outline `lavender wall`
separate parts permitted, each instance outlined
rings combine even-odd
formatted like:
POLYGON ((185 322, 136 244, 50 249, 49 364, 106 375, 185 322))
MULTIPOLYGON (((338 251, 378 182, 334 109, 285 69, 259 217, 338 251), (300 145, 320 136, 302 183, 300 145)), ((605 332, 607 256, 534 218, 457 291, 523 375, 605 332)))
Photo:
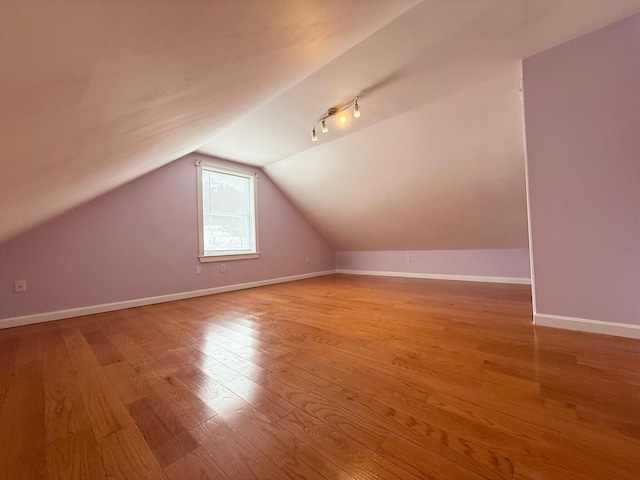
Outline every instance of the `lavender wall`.
POLYGON ((640 15, 635 15, 617 23, 524 60, 524 79, 531 227, 537 313, 640 325, 640 15))
POLYGON ((349 251, 336 253, 336 265, 338 269, 365 271, 451 275, 526 279, 530 278, 530 267, 529 254, 527 249, 514 249, 510 250, 479 250, 413 251, 349 251), (406 254, 410 254, 410 260, 406 261, 406 254))
POLYGON ((260 259, 226 262, 227 272, 222 274, 218 263, 201 264, 198 260, 196 180, 195 159, 204 155, 189 155, 71 211, 33 230, 0 245, 0 318, 4 318, 190 291, 335 269, 335 256, 331 247, 289 202, 263 173, 258 177, 260 259), (13 282, 16 278, 28 281, 28 292, 19 294, 13 293, 13 282), (195 275, 196 265, 202 265, 202 275, 195 275), (310 256, 310 264, 305 263, 305 256, 310 256))

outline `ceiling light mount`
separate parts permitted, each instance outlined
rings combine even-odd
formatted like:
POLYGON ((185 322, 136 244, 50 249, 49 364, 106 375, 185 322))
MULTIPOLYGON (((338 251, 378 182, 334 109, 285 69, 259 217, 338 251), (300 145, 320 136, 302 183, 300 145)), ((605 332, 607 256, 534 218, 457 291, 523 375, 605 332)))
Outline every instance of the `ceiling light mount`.
MULTIPOLYGON (((316 134, 316 128, 320 123, 321 133, 328 133, 328 128, 326 124, 326 120, 331 117, 343 112, 352 107, 354 108, 353 113, 354 118, 360 118, 360 111, 358 101, 359 97, 355 96, 352 100, 342 105, 331 107, 319 118, 315 121, 312 127, 312 141, 317 141, 318 138, 316 134)), ((340 119, 341 123, 346 122, 346 116, 341 114, 340 119)))

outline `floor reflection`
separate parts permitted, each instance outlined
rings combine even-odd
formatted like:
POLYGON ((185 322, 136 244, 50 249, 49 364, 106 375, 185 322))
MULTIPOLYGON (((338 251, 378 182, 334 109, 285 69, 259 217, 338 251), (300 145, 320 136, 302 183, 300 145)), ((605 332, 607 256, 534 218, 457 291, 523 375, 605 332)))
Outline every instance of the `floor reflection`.
POLYGON ((254 376, 259 376, 264 369, 250 361, 258 352, 259 342, 257 338, 258 332, 246 325, 253 323, 252 316, 240 316, 228 321, 234 323, 227 326, 218 323, 210 325, 204 336, 203 355, 199 365, 198 394, 203 400, 224 418, 229 418, 246 410, 247 404, 253 404, 260 403, 260 395, 264 389, 250 379, 254 376), (243 334, 233 329, 246 330, 243 334))

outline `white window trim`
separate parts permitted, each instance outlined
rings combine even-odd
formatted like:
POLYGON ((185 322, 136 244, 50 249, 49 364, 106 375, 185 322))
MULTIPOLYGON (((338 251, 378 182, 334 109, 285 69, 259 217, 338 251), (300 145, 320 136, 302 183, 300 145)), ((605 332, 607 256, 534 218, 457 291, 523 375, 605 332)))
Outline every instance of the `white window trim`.
POLYGON ((258 217, 258 184, 257 179, 259 175, 259 171, 245 170, 241 169, 203 160, 196 160, 197 176, 197 191, 198 233, 198 258, 201 263, 253 259, 259 258, 260 254, 259 250, 258 217), (212 171, 224 174, 239 176, 252 179, 254 183, 253 188, 255 235, 255 252, 245 253, 227 253, 219 255, 204 255, 204 240, 203 213, 202 202, 203 198, 202 185, 202 170, 212 171))

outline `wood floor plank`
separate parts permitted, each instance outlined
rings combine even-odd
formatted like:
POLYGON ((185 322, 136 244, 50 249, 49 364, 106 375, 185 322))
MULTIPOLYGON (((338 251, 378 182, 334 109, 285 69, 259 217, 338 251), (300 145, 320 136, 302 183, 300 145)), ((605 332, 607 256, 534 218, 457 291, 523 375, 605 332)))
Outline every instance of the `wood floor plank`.
POLYGON ((122 355, 132 366, 144 369, 151 369, 155 370, 157 374, 162 376, 170 374, 173 369, 164 367, 157 362, 154 357, 147 352, 135 339, 131 331, 134 324, 131 324, 122 329, 112 333, 108 338, 116 347, 122 355))
POLYGON ((144 438, 135 425, 125 428, 100 439, 99 443, 105 471, 109 480, 127 480, 131 479, 142 480, 168 480, 147 444, 144 438))
POLYGON ((637 476, 636 472, 640 471, 640 458, 636 455, 638 451, 638 442, 610 432, 594 429, 578 421, 574 422, 548 416, 532 410, 524 410, 507 401, 499 403, 489 401, 481 395, 476 395, 472 400, 438 393, 429 398, 429 403, 439 408, 474 421, 497 427, 505 431, 526 432, 526 440, 531 446, 529 453, 525 455, 514 451, 513 456, 517 465, 529 466, 533 469, 548 468, 549 464, 557 463, 561 466, 557 470, 580 474, 585 478, 624 478, 630 480, 637 476), (598 450, 592 450, 593 442, 600 442, 598 450), (556 448, 560 444, 565 445, 563 449, 556 448))
POLYGON ((280 480, 288 477, 284 472, 251 443, 231 427, 224 421, 218 418, 213 418, 195 428, 190 432, 204 448, 214 461, 224 472, 230 480, 280 480))
POLYGON ((204 402, 193 392, 188 388, 174 375, 162 377, 151 371, 146 371, 142 374, 149 383, 154 391, 168 404, 172 406, 182 424, 188 429, 209 419, 216 415, 216 411, 204 402))
POLYGON ((47 443, 46 450, 47 469, 49 474, 49 480, 105 480, 106 478, 98 445, 90 428, 76 433, 47 443))
POLYGON ((129 336, 119 331, 109 337, 133 367, 137 374, 161 397, 164 402, 171 406, 185 428, 189 429, 216 415, 215 411, 207 405, 190 390, 172 373, 176 369, 164 367, 160 364, 129 336))
POLYGON ((89 417, 94 434, 98 439, 133 424, 134 422, 121 399, 113 387, 107 375, 98 361, 79 329, 74 329, 62 333, 75 371, 78 384, 84 403, 89 413, 89 417))
POLYGON ((53 332, 44 339, 42 348, 46 430, 46 461, 50 480, 105 480, 105 475, 97 443, 92 432, 91 425, 63 339, 59 332, 53 332))
POLYGON ((16 358, 21 340, 20 336, 16 335, 4 338, 0 338, 0 374, 12 369, 16 362, 16 358))
POLYGON ((0 414, 2 411, 3 405, 11 387, 13 371, 20 341, 20 337, 16 335, 4 338, 0 337, 0 414))
POLYGON ((2 413, 4 404, 7 397, 12 386, 12 380, 13 368, 10 368, 0 372, 0 413, 2 413))
POLYGON ((0 478, 15 480, 35 480, 47 478, 45 444, 44 391, 42 369, 42 361, 35 361, 14 368, 0 415, 1 432, 0 437, 0 478))
POLYGON ((407 471, 412 473, 420 479, 429 480, 433 480, 453 478, 461 480, 481 480, 483 477, 466 469, 451 461, 434 453, 430 450, 408 440, 398 435, 392 434, 385 441, 378 449, 378 452, 388 458, 394 463, 399 465, 407 471))
POLYGON ((36 361, 42 360, 42 347, 43 335, 40 331, 34 334, 26 335, 22 337, 16 354, 15 365, 24 365, 36 361))
POLYGON ((122 356, 108 338, 106 334, 101 330, 96 330, 89 333, 84 333, 84 336, 87 342, 90 346, 101 365, 108 365, 123 360, 122 356))
POLYGON ((361 397, 356 392, 345 389, 333 398, 336 403, 372 420, 391 431, 427 448, 443 457, 480 474, 485 478, 497 480, 512 478, 515 464, 499 447, 505 445, 515 449, 518 445, 518 438, 467 420, 430 409, 426 405, 421 408, 413 405, 390 401, 379 401, 376 397, 372 398, 361 397))
POLYGON ((315 394, 292 382, 279 379, 274 379, 268 383, 267 387, 289 401, 293 405, 315 417, 339 431, 351 437, 374 451, 382 443, 389 433, 386 428, 372 421, 370 416, 354 415, 350 409, 344 408, 332 400, 328 400, 315 394))
POLYGON ((204 353, 188 345, 176 345, 165 339, 160 343, 154 343, 143 348, 154 351, 153 356, 158 363, 170 371, 175 371, 193 365, 201 365, 207 362, 208 358, 204 353))
POLYGON ((228 480, 229 478, 212 460, 202 448, 198 448, 164 468, 166 476, 170 480, 228 480))
POLYGON ((247 407, 248 403, 215 380, 203 372, 198 368, 193 367, 189 369, 184 369, 176 374, 177 378, 183 383, 214 411, 216 415, 221 415, 226 418, 232 415, 238 410, 247 407))
POLYGON ((277 381, 293 383, 300 386, 306 390, 324 398, 331 399, 337 393, 344 388, 334 383, 330 382, 311 374, 300 368, 289 365, 283 368, 277 373, 261 381, 262 386, 266 386, 272 378, 277 381))
POLYGON ((294 407, 291 403, 267 389, 222 364, 217 362, 213 364, 209 362, 201 368, 202 372, 247 402, 266 415, 276 421, 284 416, 291 411, 294 407))
POLYGON ((43 372, 45 401, 46 439, 48 443, 58 440, 64 440, 91 429, 91 425, 88 413, 83 401, 73 368, 63 338, 58 331, 47 336, 43 345, 43 372))
POLYGON ((151 394, 153 391, 143 376, 138 373, 127 361, 117 361, 104 366, 104 369, 122 400, 125 405, 132 403, 151 394))
POLYGON ((205 345, 195 339, 193 342, 194 346, 202 351, 216 362, 220 364, 224 365, 254 382, 260 384, 267 378, 279 372, 285 365, 275 359, 257 351, 254 351, 249 360, 246 356, 239 355, 237 351, 233 352, 228 350, 207 335, 205 345))
POLYGON ((309 414, 300 410, 294 410, 277 423, 326 457, 331 459, 334 463, 357 479, 364 478, 372 480, 379 479, 399 480, 403 479, 412 480, 416 478, 377 453, 367 448, 309 414))
POLYGON ((157 394, 152 394, 128 405, 127 407, 142 434, 161 467, 165 467, 197 448, 197 444, 179 421, 177 417, 169 407, 165 405, 157 394))
POLYGON ((640 341, 533 326, 530 286, 333 275, 311 279, 10 329, 0 330, 0 479, 180 479, 203 478, 231 480, 356 479, 402 479, 637 480, 640 469, 640 374, 634 367, 640 360, 640 341))
POLYGON ((355 480, 353 477, 338 467, 331 461, 270 419, 250 406, 239 405, 235 413, 225 419, 233 428, 239 432, 259 449, 293 479, 302 478, 313 480, 320 479, 355 480))
POLYGON ((197 369, 179 374, 179 378, 184 379, 185 383, 196 390, 206 402, 216 410, 222 419, 230 425, 254 445, 266 456, 271 459, 286 473, 293 478, 326 479, 350 479, 350 476, 320 455, 290 433, 281 427, 277 423, 207 375, 197 369))
POLYGON ((378 393, 379 389, 377 383, 372 381, 372 375, 363 375, 362 369, 354 368, 347 370, 339 367, 334 364, 330 364, 324 361, 322 356, 315 356, 292 351, 282 356, 281 360, 289 365, 302 369, 324 381, 345 388, 353 387, 355 384, 361 391, 366 391, 371 395, 378 393))

